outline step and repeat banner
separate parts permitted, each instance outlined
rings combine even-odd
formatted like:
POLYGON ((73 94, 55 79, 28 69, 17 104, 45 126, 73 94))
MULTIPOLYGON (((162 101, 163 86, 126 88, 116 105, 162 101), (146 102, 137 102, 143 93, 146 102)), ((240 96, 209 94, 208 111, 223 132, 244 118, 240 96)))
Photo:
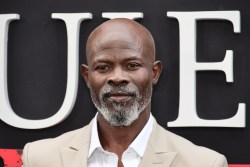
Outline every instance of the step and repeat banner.
POLYGON ((90 122, 97 111, 91 101, 88 89, 79 72, 81 64, 86 63, 85 54, 85 48, 87 37, 94 28, 109 19, 118 18, 126 18, 133 19, 148 28, 155 38, 157 58, 163 63, 163 71, 159 82, 154 88, 152 103, 152 112, 159 124, 165 128, 190 140, 196 144, 204 146, 220 152, 226 156, 231 167, 245 167, 250 166, 250 114, 249 116, 250 83, 250 2, 246 0, 237 1, 231 0, 150 0, 146 1, 92 0, 39 0, 35 1, 25 0, 0 0, 0 166, 21 166, 22 149, 27 142, 45 138, 55 137, 65 132, 82 127, 90 122))

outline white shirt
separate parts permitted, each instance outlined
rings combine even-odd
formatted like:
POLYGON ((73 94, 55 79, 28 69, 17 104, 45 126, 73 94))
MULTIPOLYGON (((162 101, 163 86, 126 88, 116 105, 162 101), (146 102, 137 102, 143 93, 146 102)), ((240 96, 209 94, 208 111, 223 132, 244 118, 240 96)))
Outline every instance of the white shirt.
MULTIPOLYGON (((100 143, 99 138, 97 127, 97 114, 94 119, 93 125, 92 128, 91 139, 88 157, 88 167, 117 167, 118 165, 118 156, 114 153, 106 151, 103 149, 100 143)), ((141 160, 146 149, 149 138, 153 128, 153 119, 151 114, 150 113, 150 117, 147 123, 139 134, 126 150, 124 151, 122 156, 122 160, 121 160, 124 166, 125 167, 138 167, 141 160)))

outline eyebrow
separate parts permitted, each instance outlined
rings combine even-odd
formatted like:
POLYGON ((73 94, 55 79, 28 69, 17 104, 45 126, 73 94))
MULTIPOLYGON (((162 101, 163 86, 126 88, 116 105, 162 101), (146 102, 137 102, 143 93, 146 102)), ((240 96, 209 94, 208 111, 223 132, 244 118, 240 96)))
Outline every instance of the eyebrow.
POLYGON ((105 59, 97 59, 97 60, 93 62, 93 64, 100 63, 112 63, 112 61, 105 59))
MULTIPOLYGON (((96 63, 109 63, 113 61, 111 60, 106 58, 100 57, 102 58, 98 58, 93 62, 96 63)), ((125 58, 121 61, 127 61, 138 60, 142 60, 142 58, 140 58, 137 56, 133 56, 131 57, 125 58)))
POLYGON ((136 56, 132 56, 134 57, 129 57, 124 59, 123 61, 128 61, 137 60, 141 60, 143 59, 136 56))

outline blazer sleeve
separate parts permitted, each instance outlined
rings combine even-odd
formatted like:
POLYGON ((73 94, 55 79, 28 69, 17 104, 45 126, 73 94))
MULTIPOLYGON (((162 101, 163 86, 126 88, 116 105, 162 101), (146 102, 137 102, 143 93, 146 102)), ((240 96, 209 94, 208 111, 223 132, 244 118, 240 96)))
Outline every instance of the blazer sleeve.
POLYGON ((228 164, 226 159, 224 155, 219 154, 219 155, 216 160, 213 166, 214 167, 228 167, 228 164))

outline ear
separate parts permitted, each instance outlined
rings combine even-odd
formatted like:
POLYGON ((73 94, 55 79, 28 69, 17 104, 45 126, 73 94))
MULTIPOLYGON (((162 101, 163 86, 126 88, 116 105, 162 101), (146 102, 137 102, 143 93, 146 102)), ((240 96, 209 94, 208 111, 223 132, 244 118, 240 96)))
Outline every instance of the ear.
POLYGON ((82 64, 80 68, 81 74, 85 81, 88 87, 89 87, 89 80, 88 76, 89 68, 87 65, 83 64, 82 64))
POLYGON ((162 69, 162 63, 159 61, 155 61, 153 65, 153 69, 152 70, 153 74, 153 78, 152 83, 155 85, 157 83, 161 73, 162 69))

